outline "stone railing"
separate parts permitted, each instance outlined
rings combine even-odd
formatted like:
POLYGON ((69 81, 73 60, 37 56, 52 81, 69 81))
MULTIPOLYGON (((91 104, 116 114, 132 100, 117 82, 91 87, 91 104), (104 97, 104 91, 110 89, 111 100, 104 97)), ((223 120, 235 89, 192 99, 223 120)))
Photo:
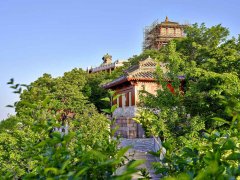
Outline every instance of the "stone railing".
POLYGON ((115 64, 113 63, 105 65, 104 65, 94 68, 92 68, 92 72, 96 72, 106 70, 112 68, 116 67, 115 66, 115 64))
POLYGON ((106 70, 111 69, 117 67, 123 66, 123 61, 115 61, 114 63, 102 65, 98 67, 92 68, 91 67, 90 71, 95 72, 106 70))

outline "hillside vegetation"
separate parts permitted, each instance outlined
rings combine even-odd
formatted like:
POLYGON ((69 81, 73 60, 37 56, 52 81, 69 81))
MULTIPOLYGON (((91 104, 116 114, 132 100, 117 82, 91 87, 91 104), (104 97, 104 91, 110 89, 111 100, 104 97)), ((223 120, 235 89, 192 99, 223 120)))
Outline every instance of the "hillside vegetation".
POLYGON ((229 30, 219 25, 208 28, 203 24, 194 24, 186 29, 186 38, 174 40, 158 51, 154 50, 146 50, 142 54, 131 57, 122 68, 116 70, 111 74, 104 73, 88 74, 81 69, 76 68, 60 77, 54 79, 50 74, 45 74, 29 85, 23 85, 14 83, 13 79, 8 83, 15 92, 20 94, 20 101, 13 105, 17 114, 8 118, 0 123, 0 178, 5 179, 121 179, 131 179, 131 174, 135 172, 139 161, 130 162, 123 174, 118 176, 113 173, 123 164, 124 154, 128 149, 117 149, 118 140, 111 139, 114 132, 109 131, 110 122, 100 110, 109 108, 110 104, 102 99, 109 96, 108 92, 101 87, 101 85, 123 74, 123 70, 150 56, 157 61, 168 63, 169 71, 164 74, 159 67, 156 72, 156 79, 162 85, 162 89, 157 91, 157 96, 142 92, 140 105, 149 108, 140 109, 135 120, 142 124, 148 136, 160 137, 166 152, 163 162, 154 164, 157 173, 161 173, 167 179, 235 179, 240 176, 240 38, 228 38, 229 30), (174 94, 167 89, 167 83, 171 83, 174 88, 174 94), (184 81, 179 80, 178 76, 185 76, 184 81), (159 109, 158 113, 151 111, 151 109, 159 109))

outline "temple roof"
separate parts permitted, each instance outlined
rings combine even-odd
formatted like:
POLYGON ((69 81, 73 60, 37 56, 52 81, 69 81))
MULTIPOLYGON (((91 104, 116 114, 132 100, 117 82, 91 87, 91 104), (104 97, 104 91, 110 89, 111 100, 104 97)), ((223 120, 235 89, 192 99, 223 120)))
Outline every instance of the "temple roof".
POLYGON ((178 26, 183 27, 186 25, 181 25, 177 22, 169 21, 168 17, 166 15, 166 17, 165 21, 162 22, 158 25, 163 26, 178 26))
POLYGON ((139 70, 139 71, 129 76, 133 79, 148 78, 154 78, 154 76, 152 71, 143 71, 139 70))
POLYGON ((141 61, 136 65, 131 66, 131 67, 126 70, 125 69, 125 73, 130 74, 136 71, 137 70, 146 70, 153 69, 155 70, 157 63, 157 62, 150 57, 149 57, 146 59, 141 61))
MULTIPOLYGON (((148 58, 142 61, 141 61, 136 65, 132 66, 126 70, 125 69, 124 75, 108 83, 103 85, 104 88, 110 88, 118 85, 128 81, 136 81, 134 80, 141 81, 155 81, 154 73, 156 69, 157 63, 156 61, 149 57, 148 58)), ((162 63, 161 62, 160 66, 163 67, 166 65, 162 63)))

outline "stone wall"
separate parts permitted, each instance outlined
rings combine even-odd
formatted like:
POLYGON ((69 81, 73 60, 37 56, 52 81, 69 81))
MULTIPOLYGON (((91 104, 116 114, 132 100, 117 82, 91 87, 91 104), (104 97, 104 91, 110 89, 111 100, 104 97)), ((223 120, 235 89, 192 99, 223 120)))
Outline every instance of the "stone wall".
POLYGON ((121 137, 128 138, 141 138, 145 137, 145 134, 143 129, 140 124, 136 123, 132 118, 136 116, 137 108, 137 104, 139 100, 139 94, 142 90, 146 90, 148 92, 152 94, 157 94, 156 90, 162 87, 155 82, 139 82, 132 87, 128 87, 120 91, 118 91, 118 94, 125 94, 129 92, 131 90, 133 98, 132 106, 128 106, 128 104, 123 102, 122 97, 120 98, 119 96, 119 102, 121 102, 122 100, 122 103, 119 103, 119 107, 115 110, 113 114, 113 118, 116 119, 115 124, 112 128, 116 127, 117 126, 119 127, 117 131, 116 130, 116 135, 120 135, 121 137))
POLYGON ((113 114, 113 117, 117 118, 118 117, 126 117, 131 118, 135 116, 136 115, 137 107, 135 106, 131 106, 127 107, 120 107, 116 108, 116 109, 113 114))
POLYGON ((124 138, 141 138, 145 136, 144 134, 144 130, 142 129, 141 125, 135 122, 132 118, 120 117, 116 117, 115 122, 115 124, 111 127, 114 128, 118 127, 117 131, 116 131, 115 135, 119 135, 124 138))

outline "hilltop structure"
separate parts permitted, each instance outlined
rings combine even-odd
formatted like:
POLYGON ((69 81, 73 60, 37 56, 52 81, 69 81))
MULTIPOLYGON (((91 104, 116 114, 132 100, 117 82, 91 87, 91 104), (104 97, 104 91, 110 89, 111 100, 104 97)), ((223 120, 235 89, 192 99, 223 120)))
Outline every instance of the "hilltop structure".
POLYGON ((144 37, 143 50, 150 49, 154 49, 158 50, 159 49, 163 46, 165 45, 171 40, 175 38, 179 38, 184 37, 184 28, 188 25, 182 25, 176 22, 169 21, 168 17, 166 17, 165 21, 160 23, 157 21, 155 21, 152 25, 145 28, 144 33, 144 37))
MULTIPOLYGON (((114 111, 113 116, 116 120, 116 124, 119 128, 116 133, 121 135, 122 137, 129 138, 141 138, 145 136, 142 128, 140 124, 136 123, 132 118, 135 117, 139 100, 139 92, 143 90, 156 95, 156 91, 162 86, 157 83, 155 78, 154 73, 156 69, 157 63, 156 61, 149 57, 149 58, 139 62, 139 64, 133 66, 126 70, 124 75, 102 86, 106 89, 110 89, 114 90, 119 97, 112 104, 117 104, 118 108, 114 111)), ((163 69, 164 73, 166 70, 166 64, 162 63, 158 65, 163 69)))
MULTIPOLYGON (((116 133, 120 135, 125 138, 141 138, 145 136, 145 133, 143 129, 140 124, 136 123, 133 119, 136 115, 137 109, 139 105, 139 96, 141 91, 145 91, 152 94, 156 94, 157 90, 162 88, 161 84, 157 83, 155 76, 155 72, 157 65, 161 68, 163 72, 167 72, 166 63, 158 63, 150 57, 139 62, 138 64, 133 66, 126 70, 125 69, 124 75, 108 83, 103 85, 103 88, 108 89, 114 90, 119 97, 112 103, 117 105, 117 109, 113 113, 112 118, 116 119, 114 127, 119 125, 119 127, 116 133)), ((184 37, 184 28, 187 25, 181 25, 176 22, 169 21, 167 16, 165 21, 160 23, 155 23, 151 26, 145 29, 144 49, 159 49, 166 44, 171 40, 175 38, 179 38, 184 37)), ((107 54, 102 58, 104 62, 100 66, 95 68, 91 68, 87 70, 90 73, 94 73, 104 71, 111 72, 115 69, 124 65, 122 61, 116 61, 112 64, 112 56, 107 54)), ((171 85, 170 80, 165 80, 169 82, 167 85, 168 89, 174 94, 174 89, 171 85)), ((181 81, 181 88, 184 82, 184 77, 178 77, 181 81)))
POLYGON ((122 66, 124 65, 123 62, 125 61, 116 60, 118 61, 112 62, 112 56, 107 53, 107 54, 103 56, 102 61, 103 59, 103 63, 99 66, 97 67, 93 67, 87 68, 87 72, 90 73, 95 73, 105 71, 110 73, 117 68, 122 66))

